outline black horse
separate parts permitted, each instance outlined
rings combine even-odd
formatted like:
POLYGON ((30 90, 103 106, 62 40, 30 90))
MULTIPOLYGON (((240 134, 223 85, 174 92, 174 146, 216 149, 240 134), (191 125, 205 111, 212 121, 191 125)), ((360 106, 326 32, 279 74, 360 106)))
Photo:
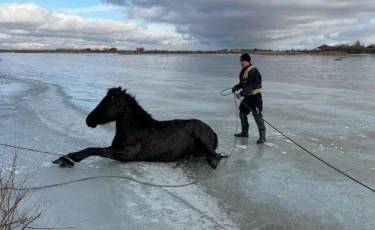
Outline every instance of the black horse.
POLYGON ((116 121, 116 133, 111 146, 106 148, 88 148, 77 152, 69 153, 68 158, 64 156, 52 162, 63 167, 73 167, 74 163, 70 161, 79 162, 84 159, 91 156, 99 156, 109 158, 123 162, 134 161, 163 162, 169 162, 176 161, 182 158, 192 156, 205 156, 207 161, 214 170, 223 156, 214 152, 218 144, 218 139, 216 134, 208 125, 197 119, 183 120, 157 121, 138 104, 134 97, 119 87, 109 89, 106 95, 99 104, 87 117, 86 123, 89 127, 94 128, 98 125, 116 121))

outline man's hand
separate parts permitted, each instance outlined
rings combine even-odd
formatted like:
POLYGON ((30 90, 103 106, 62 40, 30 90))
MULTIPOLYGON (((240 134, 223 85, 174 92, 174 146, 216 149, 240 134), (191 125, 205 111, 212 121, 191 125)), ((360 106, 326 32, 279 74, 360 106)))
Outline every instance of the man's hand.
POLYGON ((235 93, 236 89, 235 85, 232 89, 232 93, 235 93))
POLYGON ((238 93, 236 93, 236 98, 239 99, 241 98, 241 95, 238 93))

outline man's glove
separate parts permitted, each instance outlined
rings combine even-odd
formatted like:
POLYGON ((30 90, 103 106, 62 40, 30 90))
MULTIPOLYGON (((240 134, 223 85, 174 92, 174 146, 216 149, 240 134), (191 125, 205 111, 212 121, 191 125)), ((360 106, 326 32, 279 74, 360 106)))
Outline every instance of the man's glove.
POLYGON ((235 85, 232 89, 232 93, 235 93, 236 89, 236 87, 235 85))

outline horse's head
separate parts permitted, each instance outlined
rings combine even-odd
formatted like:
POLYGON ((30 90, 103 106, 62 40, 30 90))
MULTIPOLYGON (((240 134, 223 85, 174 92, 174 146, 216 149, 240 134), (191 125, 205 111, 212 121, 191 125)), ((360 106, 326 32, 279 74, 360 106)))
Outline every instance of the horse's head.
POLYGON ((126 116, 130 113, 127 109, 126 90, 122 90, 120 86, 119 88, 112 88, 108 90, 107 94, 93 111, 87 116, 86 123, 88 127, 94 128, 98 125, 105 124, 117 120, 121 116, 126 116))

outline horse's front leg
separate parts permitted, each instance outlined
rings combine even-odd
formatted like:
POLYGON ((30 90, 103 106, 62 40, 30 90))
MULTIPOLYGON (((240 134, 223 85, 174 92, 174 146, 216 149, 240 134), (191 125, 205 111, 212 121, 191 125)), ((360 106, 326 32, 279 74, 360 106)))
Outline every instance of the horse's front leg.
POLYGON ((74 166, 74 162, 79 162, 88 157, 93 156, 99 156, 114 159, 114 160, 125 161, 124 154, 120 151, 110 147, 106 148, 89 148, 76 152, 70 153, 65 156, 63 156, 54 161, 52 161, 52 163, 57 164, 61 167, 65 167, 70 168, 74 166))

